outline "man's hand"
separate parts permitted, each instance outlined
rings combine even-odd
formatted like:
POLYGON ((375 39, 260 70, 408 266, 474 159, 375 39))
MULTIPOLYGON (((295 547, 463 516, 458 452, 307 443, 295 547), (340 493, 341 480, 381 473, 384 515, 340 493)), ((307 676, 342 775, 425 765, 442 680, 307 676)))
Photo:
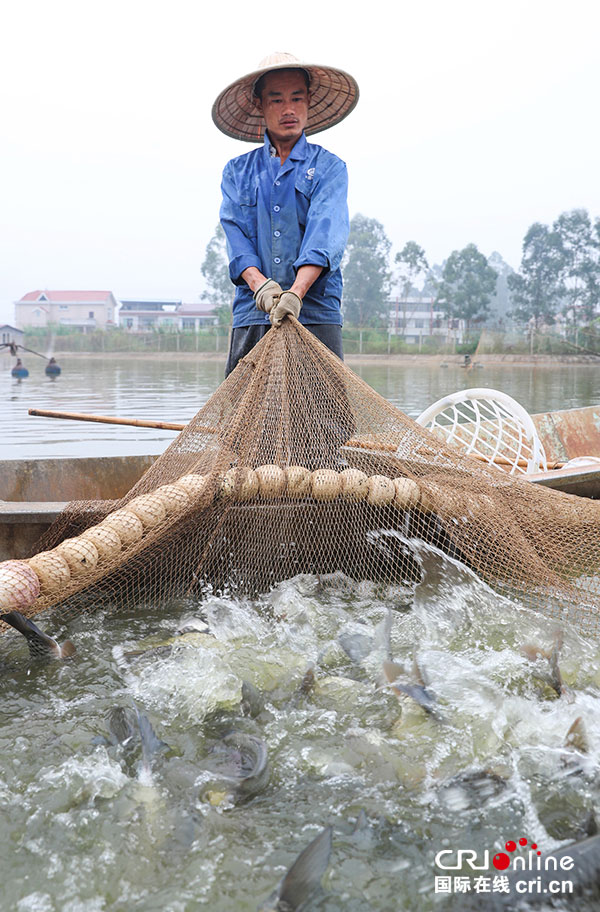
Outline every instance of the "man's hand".
POLYGON ((255 304, 258 309, 266 313, 270 314, 273 308, 274 308, 283 292, 281 286, 274 279, 267 279, 256 291, 254 295, 255 304))
POLYGON ((297 319, 299 315, 302 305, 302 300, 294 291, 284 291, 279 297, 274 308, 270 313, 270 320, 273 327, 279 327, 284 317, 289 314, 293 316, 297 319))

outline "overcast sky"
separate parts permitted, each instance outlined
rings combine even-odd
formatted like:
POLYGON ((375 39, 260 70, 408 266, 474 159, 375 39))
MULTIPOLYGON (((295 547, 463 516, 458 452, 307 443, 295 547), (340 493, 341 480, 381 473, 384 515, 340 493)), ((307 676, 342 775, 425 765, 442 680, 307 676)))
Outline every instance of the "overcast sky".
POLYGON ((211 105, 219 91, 274 50, 290 51, 308 62, 337 66, 354 74, 362 92, 357 108, 342 124, 312 138, 346 160, 350 172, 350 215, 360 212, 382 222, 397 251, 411 238, 422 244, 431 262, 442 261, 452 250, 474 241, 487 256, 495 249, 517 267, 523 235, 533 221, 551 222, 561 211, 581 206, 600 216, 600 52, 600 3, 596 0, 446 0, 292 3, 109 0, 14 1, 3 13, 0 34, 0 321, 14 321, 13 301, 34 289, 109 289, 118 297, 161 297, 196 301, 202 288, 200 266, 218 218, 221 171, 227 160, 254 147, 223 136, 211 123, 211 105))

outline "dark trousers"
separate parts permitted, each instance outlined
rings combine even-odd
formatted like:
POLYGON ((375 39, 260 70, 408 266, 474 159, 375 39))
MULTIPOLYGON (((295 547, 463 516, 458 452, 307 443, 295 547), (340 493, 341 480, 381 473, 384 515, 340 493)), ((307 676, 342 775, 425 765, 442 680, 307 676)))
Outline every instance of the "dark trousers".
MULTIPOLYGON (((245 357, 271 328, 269 323, 235 328, 232 331, 230 348, 225 370, 226 377, 232 372, 241 358, 245 357)), ((328 348, 343 361, 342 334, 342 326, 333 324, 307 324, 306 328, 310 331, 328 348)))

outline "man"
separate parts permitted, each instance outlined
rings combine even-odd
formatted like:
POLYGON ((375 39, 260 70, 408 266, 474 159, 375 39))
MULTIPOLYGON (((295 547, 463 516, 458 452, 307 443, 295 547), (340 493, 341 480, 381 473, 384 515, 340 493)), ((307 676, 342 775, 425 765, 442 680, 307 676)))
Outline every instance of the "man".
POLYGON ((326 345, 342 359, 341 262, 349 231, 346 166, 340 159, 317 144, 308 144, 305 135, 323 130, 345 118, 358 101, 358 86, 352 77, 340 70, 303 64, 291 54, 274 54, 262 62, 258 70, 232 84, 220 94, 213 107, 213 121, 225 134, 251 142, 264 142, 260 148, 229 161, 223 172, 221 222, 226 235, 230 261, 229 274, 236 288, 233 306, 233 329, 226 376, 272 326, 278 327, 288 314, 294 315, 326 345))

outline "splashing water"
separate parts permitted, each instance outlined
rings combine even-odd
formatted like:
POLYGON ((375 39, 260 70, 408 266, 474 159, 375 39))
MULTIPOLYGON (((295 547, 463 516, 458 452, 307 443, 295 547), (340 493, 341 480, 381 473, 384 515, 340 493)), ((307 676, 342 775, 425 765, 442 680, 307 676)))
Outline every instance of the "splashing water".
POLYGON ((159 608, 143 605, 126 614, 94 613, 79 617, 67 630, 79 652, 71 663, 30 664, 25 644, 8 635, 1 644, 4 697, 0 720, 0 827, 3 906, 20 912, 66 910, 255 910, 299 852, 327 824, 333 827, 332 861, 312 908, 328 910, 436 909, 434 857, 444 847, 501 851, 508 837, 525 832, 544 852, 584 835, 599 799, 600 701, 599 647, 567 629, 560 654, 560 670, 570 692, 560 697, 549 687, 543 659, 532 662, 521 650, 529 642, 548 649, 555 633, 549 621, 494 593, 465 567, 422 542, 406 541, 423 571, 423 581, 412 590, 387 589, 336 574, 326 577, 298 576, 254 601, 211 596, 203 601, 181 600, 159 608), (269 752, 270 778, 260 793, 214 805, 204 797, 203 761, 216 741, 234 728, 264 740, 269 752), (109 741, 106 714, 116 705, 141 708, 168 749, 152 757, 152 770, 138 774, 134 747, 109 741), (389 658, 436 697, 439 719, 426 712, 408 694, 391 690, 381 670, 389 658), (587 755, 565 745, 566 734, 577 716, 582 718, 589 744, 587 755), (209 629, 174 635, 180 620, 199 614, 209 629))

